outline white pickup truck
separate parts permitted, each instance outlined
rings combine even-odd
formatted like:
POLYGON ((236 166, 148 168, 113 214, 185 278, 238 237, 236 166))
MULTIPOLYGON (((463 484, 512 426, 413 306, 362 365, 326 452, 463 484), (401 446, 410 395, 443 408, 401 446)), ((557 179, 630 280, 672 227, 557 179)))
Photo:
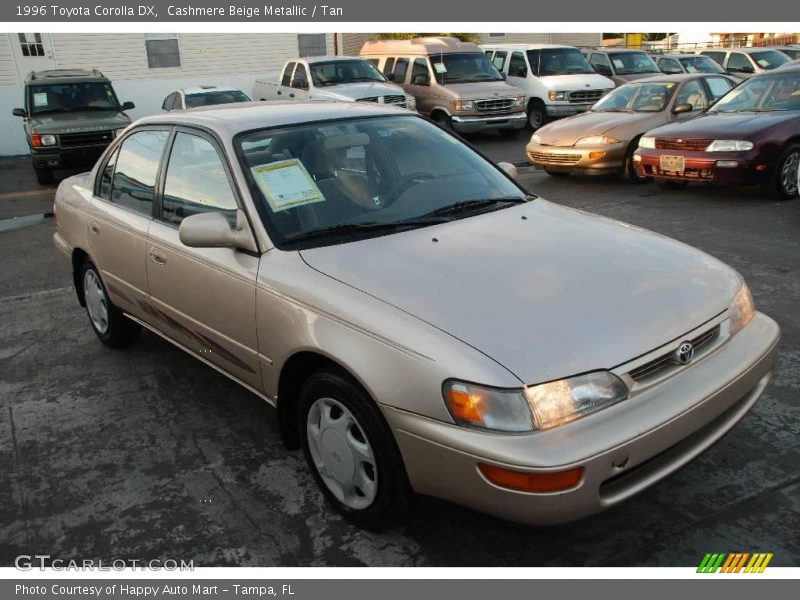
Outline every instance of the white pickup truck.
POLYGON ((286 63, 277 82, 272 80, 257 79, 253 89, 253 100, 304 100, 373 102, 393 105, 415 110, 416 106, 414 97, 406 94, 400 86, 392 83, 369 61, 360 57, 327 56, 292 60, 286 63))

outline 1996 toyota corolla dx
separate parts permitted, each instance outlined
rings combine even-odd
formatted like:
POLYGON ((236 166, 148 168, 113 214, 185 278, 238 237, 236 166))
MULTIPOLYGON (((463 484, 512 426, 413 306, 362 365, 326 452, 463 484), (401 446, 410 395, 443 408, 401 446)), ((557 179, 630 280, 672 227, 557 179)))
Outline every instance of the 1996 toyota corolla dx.
POLYGON ((70 260, 78 296, 99 339, 112 347, 130 343, 145 326, 224 373, 276 406, 282 437, 289 448, 303 447, 310 469, 326 497, 347 519, 375 529, 391 524, 415 490, 520 522, 544 524, 573 520, 622 501, 679 468, 725 434, 751 408, 766 387, 775 363, 779 329, 771 319, 755 311, 749 290, 736 272, 708 255, 661 236, 532 197, 514 181, 511 165, 496 166, 453 136, 419 116, 394 108, 351 103, 247 104, 155 116, 138 121, 115 140, 91 173, 64 180, 57 191, 57 246, 70 260))

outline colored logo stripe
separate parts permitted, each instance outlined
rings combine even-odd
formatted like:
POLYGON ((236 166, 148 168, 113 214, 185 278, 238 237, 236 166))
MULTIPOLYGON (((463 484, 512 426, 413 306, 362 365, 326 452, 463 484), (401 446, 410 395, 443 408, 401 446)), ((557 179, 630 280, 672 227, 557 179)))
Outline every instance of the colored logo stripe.
POLYGON ((773 556, 773 553, 740 553, 706 553, 697 569, 697 573, 714 573, 718 571, 721 573, 763 573, 773 556))

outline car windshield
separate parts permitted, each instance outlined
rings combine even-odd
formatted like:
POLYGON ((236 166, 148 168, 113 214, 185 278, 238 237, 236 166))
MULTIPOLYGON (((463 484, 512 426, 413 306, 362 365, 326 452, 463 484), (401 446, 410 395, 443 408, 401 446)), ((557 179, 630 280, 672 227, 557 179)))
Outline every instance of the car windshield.
POLYGON ((649 73, 660 73, 660 71, 651 58, 644 52, 613 52, 609 54, 609 58, 617 75, 623 75, 649 73))
POLYGON ((750 79, 729 92, 716 103, 712 109, 716 112, 759 112, 800 110, 800 73, 792 73, 779 76, 777 73, 773 75, 757 77, 750 79))
POLYGON ((792 61, 800 59, 800 48, 784 48, 779 51, 787 55, 792 61))
POLYGON ((679 60, 683 67, 687 73, 725 73, 724 69, 709 57, 701 55, 691 56, 681 57, 679 60))
POLYGON ((186 104, 187 108, 194 108, 213 105, 243 102, 249 102, 250 98, 243 92, 239 90, 233 90, 219 91, 220 90, 190 94, 186 94, 186 104))
POLYGON ((366 60, 338 60, 310 64, 310 72, 314 86, 319 87, 344 83, 376 81, 375 82, 387 81, 385 77, 373 64, 366 60))
POLYGON ((32 114, 41 114, 51 112, 66 112, 96 110, 120 110, 118 101, 110 84, 105 82, 80 82, 82 83, 49 84, 33 85, 29 86, 29 103, 32 114))
POLYGON ((594 71, 583 54, 578 49, 572 48, 556 48, 552 49, 529 50, 528 55, 529 61, 534 71, 538 71, 536 67, 538 61, 538 70, 539 76, 544 76, 570 74, 583 74, 594 73, 594 71))
POLYGON ((780 52, 773 50, 752 52, 750 55, 753 61, 761 68, 765 70, 771 70, 775 69, 791 60, 788 56, 780 52))
POLYGON ((661 82, 659 83, 629 83, 615 89, 601 99, 592 107, 592 111, 599 112, 659 112, 664 110, 677 86, 675 82, 661 82))
POLYGON ((444 54, 432 55, 430 59, 437 81, 441 84, 447 84, 486 81, 497 81, 502 80, 502 76, 484 53, 459 53, 455 54, 444 54))
POLYGON ((271 238, 279 247, 304 248, 334 244, 361 238, 397 232, 466 217, 527 201, 530 197, 495 166, 457 139, 424 119, 410 115, 338 120, 325 123, 255 131, 237 136, 235 144, 254 199, 271 238))

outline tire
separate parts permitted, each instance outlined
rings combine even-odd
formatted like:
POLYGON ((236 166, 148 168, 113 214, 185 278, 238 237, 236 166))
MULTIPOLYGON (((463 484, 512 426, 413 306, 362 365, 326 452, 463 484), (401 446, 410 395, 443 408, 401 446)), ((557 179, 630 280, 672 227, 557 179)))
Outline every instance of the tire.
POLYGON ((454 131, 452 124, 450 116, 445 113, 440 111, 435 111, 431 116, 432 120, 441 127, 447 131, 452 132, 454 131))
POLYGON ((407 511, 411 494, 403 462, 392 433, 377 407, 360 386, 344 373, 336 369, 323 368, 312 375, 304 384, 300 393, 299 425, 303 451, 310 470, 327 501, 348 521, 370 531, 380 531, 393 526, 407 511))
POLYGON ((638 145, 638 138, 636 138, 630 144, 626 152, 623 168, 623 178, 629 182, 639 184, 647 183, 650 178, 645 175, 641 177, 635 170, 633 159, 634 153, 638 145))
POLYGON ((34 168, 37 181, 40 185, 51 185, 54 183, 54 179, 52 170, 38 168, 34 168))
POLYGON ((142 328, 136 323, 126 318, 118 308, 112 304, 108 297, 108 294, 100 276, 99 271, 91 261, 87 260, 83 264, 80 281, 82 286, 82 294, 91 326, 100 341, 112 348, 121 348, 129 346, 137 340, 142 328))
POLYGON ((528 118, 527 124, 529 128, 534 131, 535 131, 547 123, 547 115, 544 103, 539 100, 534 100, 529 103, 527 114, 528 118))
POLYGON ((544 168, 545 172, 550 176, 555 177, 566 177, 570 175, 571 175, 571 173, 563 171, 558 171, 546 168, 544 168))
POLYGON ((681 181, 665 179, 658 180, 658 186, 666 190, 677 190, 687 188, 690 182, 685 181, 681 181))
POLYGON ((785 148, 769 177, 762 187, 763 191, 767 196, 780 200, 785 200, 794 198, 798 196, 798 165, 800 165, 800 144, 796 143, 792 143, 785 148))

